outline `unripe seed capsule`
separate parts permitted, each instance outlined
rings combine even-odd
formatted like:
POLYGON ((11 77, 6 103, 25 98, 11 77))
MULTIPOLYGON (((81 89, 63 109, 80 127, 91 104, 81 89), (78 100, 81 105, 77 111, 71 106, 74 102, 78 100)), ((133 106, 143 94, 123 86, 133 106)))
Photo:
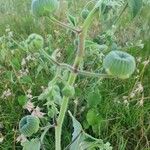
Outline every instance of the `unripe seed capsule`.
POLYGON ((30 35, 29 36, 26 41, 27 47, 31 50, 35 49, 38 50, 42 48, 43 48, 44 44, 44 40, 42 36, 35 33, 33 33, 30 35))
POLYGON ((39 124, 40 122, 38 118, 34 116, 30 115, 24 117, 20 120, 19 125, 19 130, 21 133, 22 134, 28 137, 30 137, 31 136, 39 130, 39 124))
POLYGON ((86 19, 89 14, 89 10, 85 8, 85 9, 82 10, 81 15, 83 19, 86 19))
POLYGON ((124 79, 129 78, 133 73, 135 71, 136 65, 134 57, 129 54, 125 52, 119 51, 112 51, 104 58, 103 65, 103 66, 108 74, 111 75, 115 76, 119 78, 124 79))
POLYGON ((34 15, 38 17, 47 16, 48 16, 53 13, 58 9, 59 5, 59 4, 58 0, 32 0, 31 9, 31 10, 33 14, 34 15))

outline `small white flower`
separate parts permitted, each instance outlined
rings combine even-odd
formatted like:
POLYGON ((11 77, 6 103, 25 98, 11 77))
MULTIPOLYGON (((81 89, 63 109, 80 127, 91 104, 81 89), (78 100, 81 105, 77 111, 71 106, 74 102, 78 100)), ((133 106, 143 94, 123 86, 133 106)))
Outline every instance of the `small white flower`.
POLYGON ((42 118, 45 114, 46 113, 41 112, 41 110, 38 106, 32 111, 32 115, 38 117, 38 118, 42 118))
POLYGON ((5 32, 10 32, 10 28, 6 28, 5 32))
POLYGON ((144 102, 143 96, 139 102, 139 105, 142 106, 143 106, 144 102))
POLYGON ((141 62, 142 58, 140 57, 138 57, 137 60, 137 62, 141 62))
POLYGON ((133 92, 131 93, 130 94, 130 98, 131 98, 135 97, 135 93, 133 92))
POLYGON ((30 99, 34 98, 33 97, 32 94, 27 94, 27 98, 30 99))
POLYGON ((4 135, 3 137, 2 133, 0 133, 0 143, 2 143, 4 139, 4 135))
POLYGON ((29 54, 26 58, 27 62, 28 61, 32 60, 32 56, 30 55, 29 54))
POLYGON ((16 142, 20 142, 23 143, 27 141, 27 138, 22 134, 18 136, 16 140, 16 142))
POLYGON ((123 104, 124 103, 128 108, 129 104, 128 100, 124 100, 123 104))
POLYGON ((12 94, 10 89, 8 89, 4 91, 1 97, 2 98, 6 99, 7 98, 11 96, 12 94))
POLYGON ((11 31, 9 32, 8 33, 8 37, 11 38, 13 37, 13 32, 11 31))
POLYGON ((23 66, 27 65, 26 64, 26 61, 23 57, 21 64, 23 66))
POLYGON ((147 65, 149 64, 150 60, 147 60, 142 63, 142 64, 146 66, 147 65))
POLYGON ((29 88, 27 91, 28 94, 31 94, 32 92, 31 88, 30 90, 29 88))
POLYGON ((33 110, 35 106, 34 105, 31 101, 28 101, 23 108, 26 109, 30 112, 32 112, 32 110, 33 110))
POLYGON ((143 87, 141 83, 138 83, 137 88, 135 90, 136 93, 140 93, 143 92, 143 87))

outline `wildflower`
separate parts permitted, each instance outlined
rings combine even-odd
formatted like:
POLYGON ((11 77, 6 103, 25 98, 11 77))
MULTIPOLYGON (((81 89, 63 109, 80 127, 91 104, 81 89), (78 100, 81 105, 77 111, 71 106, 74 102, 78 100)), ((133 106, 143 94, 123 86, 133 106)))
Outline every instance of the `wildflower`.
POLYGON ((40 118, 41 118, 46 114, 40 111, 42 110, 37 106, 34 110, 33 108, 32 115, 37 117, 40 118))
POLYGON ((31 91, 33 90, 29 89, 28 88, 27 93, 31 94, 33 92, 31 91))
POLYGON ((16 142, 20 142, 23 143, 27 141, 27 138, 22 134, 18 136, 16 140, 16 142))
POLYGON ((129 104, 128 100, 124 100, 124 104, 128 106, 129 104))
POLYGON ((136 93, 140 93, 143 92, 143 87, 141 83, 138 83, 137 88, 135 90, 136 93))
POLYGON ((142 59, 143 58, 139 57, 137 58, 137 62, 139 62, 140 63, 142 59))
POLYGON ((6 28, 5 32, 10 32, 11 31, 9 27, 7 28, 6 28))
POLYGON ((31 101, 28 101, 23 108, 26 109, 30 112, 32 112, 32 110, 33 110, 35 106, 34 105, 31 101))
POLYGON ((20 78, 24 76, 28 75, 29 71, 28 69, 22 69, 18 71, 20 72, 19 73, 18 78, 20 78))
POLYGON ((147 65, 149 64, 150 60, 149 59, 145 61, 142 63, 142 64, 146 66, 147 65))
POLYGON ((139 106, 143 106, 144 102, 143 95, 141 99, 139 102, 139 106))
POLYGON ((21 64, 23 66, 27 65, 26 64, 26 61, 23 57, 21 64))
POLYGON ((10 89, 8 89, 4 91, 1 97, 2 98, 6 99, 7 98, 11 96, 12 94, 10 89))
POLYGON ((27 62, 28 61, 32 60, 32 56, 30 55, 29 54, 26 58, 27 62))
POLYGON ((4 139, 4 135, 3 137, 2 133, 0 133, 0 143, 2 143, 4 139))
POLYGON ((8 33, 8 37, 11 38, 13 37, 13 32, 11 31, 9 32, 8 33))
POLYGON ((130 98, 131 98, 135 97, 135 93, 133 92, 130 93, 130 98))

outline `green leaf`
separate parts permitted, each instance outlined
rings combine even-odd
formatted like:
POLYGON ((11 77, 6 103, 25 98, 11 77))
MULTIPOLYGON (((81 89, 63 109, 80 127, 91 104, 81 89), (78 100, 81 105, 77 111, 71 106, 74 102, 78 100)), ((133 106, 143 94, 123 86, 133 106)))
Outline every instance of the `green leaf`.
POLYGON ((96 109, 90 109, 87 114, 86 118, 89 125, 95 125, 100 123, 102 119, 101 116, 100 117, 98 111, 94 110, 96 109))
POLYGON ((72 146, 68 147, 71 149, 69 150, 96 150, 94 149, 99 148, 101 150, 112 150, 112 148, 109 143, 104 144, 106 143, 102 142, 104 141, 100 139, 97 139, 84 132, 81 125, 73 116, 69 110, 69 113, 72 119, 73 123, 74 131, 72 135, 73 136, 72 139, 72 143, 70 145, 72 146))
POLYGON ((18 101, 19 105, 24 106, 27 102, 27 97, 24 95, 22 95, 18 97, 18 101))
POLYGON ((40 150, 40 145, 41 147, 40 140, 38 138, 34 138, 36 139, 32 139, 31 141, 26 141, 26 142, 22 144, 23 148, 23 150, 40 150))
POLYGON ((76 18, 70 14, 69 13, 67 17, 71 25, 72 24, 74 26, 76 26, 76 18))
POLYGON ((140 11, 142 7, 142 0, 128 0, 128 3, 131 14, 132 18, 134 18, 140 11))
POLYGON ((11 65, 17 70, 19 70, 21 67, 20 63, 18 58, 13 58, 11 61, 11 65))
POLYGON ((24 76, 20 79, 20 82, 23 84, 32 84, 32 80, 30 76, 26 75, 24 76))
POLYGON ((91 108, 92 106, 92 108, 98 106, 96 105, 100 104, 100 102, 102 98, 100 92, 99 94, 99 90, 95 90, 97 91, 89 92, 89 93, 87 97, 87 102, 89 107, 91 108))
POLYGON ((70 111, 69 114, 71 117, 72 118, 74 131, 72 135, 72 141, 75 141, 71 144, 70 149, 71 150, 80 150, 80 143, 84 140, 84 136, 83 138, 81 131, 82 133, 82 128, 81 124, 77 121, 71 113, 70 111))

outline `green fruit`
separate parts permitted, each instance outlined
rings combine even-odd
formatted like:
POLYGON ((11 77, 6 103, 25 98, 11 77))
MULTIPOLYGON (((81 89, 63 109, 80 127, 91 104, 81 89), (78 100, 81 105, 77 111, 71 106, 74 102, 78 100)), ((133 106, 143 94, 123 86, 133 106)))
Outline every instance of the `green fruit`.
POLYGON ((34 116, 30 115, 23 117, 19 123, 19 130, 21 133, 22 134, 28 137, 30 137, 31 136, 39 130, 39 124, 40 122, 38 118, 34 116))
POLYGON ((103 65, 103 66, 108 74, 111 75, 115 76, 119 78, 124 79, 129 78, 133 73, 135 71, 136 65, 134 57, 129 54, 125 52, 119 51, 112 51, 104 58, 103 65))
POLYGON ((67 97, 73 97, 75 93, 75 90, 73 86, 67 85, 66 85, 62 91, 62 94, 67 97))
POLYGON ((34 49, 38 50, 42 48, 43 48, 44 44, 44 40, 42 36, 35 33, 31 33, 33 34, 29 35, 28 39, 26 41, 27 46, 30 50, 34 50, 34 49))
POLYGON ((33 15, 37 16, 37 17, 48 16, 53 13, 58 9, 59 4, 58 0, 32 0, 31 9, 31 10, 33 14, 33 15))
POLYGON ((89 14, 89 10, 87 9, 83 9, 81 13, 82 18, 85 19, 86 19, 89 14))

